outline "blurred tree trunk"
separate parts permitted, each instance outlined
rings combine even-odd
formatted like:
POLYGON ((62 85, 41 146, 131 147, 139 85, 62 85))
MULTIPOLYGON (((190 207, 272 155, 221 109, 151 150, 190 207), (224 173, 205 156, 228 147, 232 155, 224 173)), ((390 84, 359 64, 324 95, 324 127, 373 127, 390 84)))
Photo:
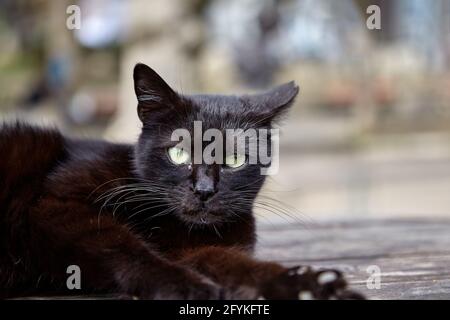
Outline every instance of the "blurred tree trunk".
POLYGON ((74 39, 74 30, 69 30, 66 25, 66 21, 68 14, 66 13, 67 7, 74 3, 69 0, 59 0, 57 1, 47 1, 47 11, 48 17, 46 25, 45 47, 46 52, 47 75, 51 91, 56 97, 59 106, 64 107, 70 98, 70 96, 73 92, 78 81, 79 75, 77 71, 80 70, 79 65, 79 53, 78 46, 74 39))

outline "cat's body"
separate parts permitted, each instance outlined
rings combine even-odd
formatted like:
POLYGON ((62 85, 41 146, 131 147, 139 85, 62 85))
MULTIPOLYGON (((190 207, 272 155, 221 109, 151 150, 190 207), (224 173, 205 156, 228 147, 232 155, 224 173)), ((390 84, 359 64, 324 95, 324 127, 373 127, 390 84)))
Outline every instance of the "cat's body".
MULTIPOLYGON (((143 132, 136 146, 66 138, 56 130, 38 128, 18 123, 0 127, 0 297, 94 293, 110 293, 134 295, 144 298, 216 299, 221 298, 296 298, 299 290, 311 290, 316 297, 328 298, 344 286, 338 273, 326 290, 317 281, 319 274, 308 270, 305 274, 299 274, 274 263, 257 261, 250 257, 256 240, 252 208, 253 202, 265 178, 257 174, 259 166, 246 165, 236 171, 216 165, 211 166, 187 164, 176 165, 167 159, 167 148, 172 148, 166 135, 176 128, 190 127, 193 120, 201 120, 206 126, 223 128, 223 124, 269 127, 276 109, 289 105, 298 90, 293 84, 286 85, 269 94, 277 97, 277 103, 265 112, 255 111, 248 97, 179 97, 148 67, 139 64, 135 70, 135 86, 139 101, 139 113, 144 125, 143 132), (72 265, 80 266, 81 274, 81 291, 67 289, 67 268, 72 265), (165 112, 162 105, 176 110, 175 114, 165 112), (246 121, 235 122, 240 118, 246 121)), ((255 103, 274 103, 267 94, 253 97, 255 103)))
MULTIPOLYGON (((27 288, 25 294, 37 294, 49 286, 48 292, 52 293, 51 277, 56 275, 46 275, 47 271, 59 264, 61 283, 65 287, 66 269, 69 265, 77 265, 78 261, 64 246, 76 245, 79 232, 97 232, 97 225, 102 228, 102 220, 112 215, 113 208, 102 208, 104 201, 97 201, 106 188, 124 186, 135 176, 133 166, 133 146, 116 144, 101 141, 73 140, 63 137, 58 131, 34 127, 22 124, 5 125, 0 131, 0 146, 3 156, 0 161, 2 188, 0 192, 1 213, 0 224, 2 228, 0 288, 13 291, 17 288, 27 288), (54 248, 53 259, 46 257, 47 253, 52 251, 52 243, 39 238, 41 225, 54 229, 61 228, 62 232, 71 225, 64 221, 64 215, 71 215, 76 219, 78 208, 80 204, 91 209, 89 220, 90 226, 78 225, 75 234, 66 234, 68 243, 60 248, 54 248), (65 205, 64 212, 52 210, 60 205, 65 205), (11 289, 6 287, 11 280, 11 289), (4 255, 7 251, 9 256, 4 255)), ((140 230, 146 228, 148 240, 153 250, 178 257, 182 250, 207 245, 228 245, 251 249, 254 243, 253 217, 249 215, 247 222, 234 225, 232 230, 221 229, 219 238, 214 228, 200 228, 189 232, 184 223, 166 216, 159 217, 137 226, 133 226, 133 222, 117 217, 124 225, 128 225, 131 232, 135 231, 138 236, 140 230)), ((155 215, 162 210, 155 209, 150 215, 155 215)), ((89 271, 82 268, 84 274, 89 271)))

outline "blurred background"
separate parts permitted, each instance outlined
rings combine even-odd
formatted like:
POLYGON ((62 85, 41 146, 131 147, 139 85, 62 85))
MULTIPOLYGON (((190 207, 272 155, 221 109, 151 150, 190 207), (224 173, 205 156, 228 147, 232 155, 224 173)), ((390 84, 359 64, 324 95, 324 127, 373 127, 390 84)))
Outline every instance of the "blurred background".
MULTIPOLYGON (((301 93, 282 129, 280 173, 269 180, 263 192, 280 201, 288 212, 313 221, 323 219, 385 217, 450 217, 450 0, 372 0, 368 1, 346 0, 95 0, 0 0, 0 119, 25 119, 34 123, 55 125, 68 134, 87 137, 103 137, 113 141, 135 141, 140 129, 132 83, 132 69, 135 63, 144 62, 159 72, 173 88, 185 93, 219 93, 228 94, 257 91, 293 79, 301 86, 301 93), (381 8, 381 29, 370 30, 366 25, 368 6, 374 4, 381 8), (80 29, 71 30, 67 25, 74 11, 70 4, 80 7, 80 29)), ((290 219, 263 212, 268 219, 290 219)))

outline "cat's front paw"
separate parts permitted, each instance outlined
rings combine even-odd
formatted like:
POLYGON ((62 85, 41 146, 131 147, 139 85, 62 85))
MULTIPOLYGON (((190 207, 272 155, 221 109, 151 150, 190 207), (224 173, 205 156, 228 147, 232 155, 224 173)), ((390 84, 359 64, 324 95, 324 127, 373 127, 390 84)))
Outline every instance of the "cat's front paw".
POLYGON ((302 300, 325 299, 364 299, 364 296, 356 292, 347 289, 347 283, 340 271, 328 269, 322 270, 314 270, 309 267, 302 266, 290 268, 281 274, 262 285, 261 289, 262 297, 266 299, 285 299, 294 300, 298 299, 302 300))
POLYGON ((159 289, 155 292, 157 293, 151 298, 155 299, 166 300, 214 300, 223 299, 224 295, 224 290, 218 285, 209 279, 201 275, 189 271, 187 272, 183 272, 168 279, 159 285, 159 289))

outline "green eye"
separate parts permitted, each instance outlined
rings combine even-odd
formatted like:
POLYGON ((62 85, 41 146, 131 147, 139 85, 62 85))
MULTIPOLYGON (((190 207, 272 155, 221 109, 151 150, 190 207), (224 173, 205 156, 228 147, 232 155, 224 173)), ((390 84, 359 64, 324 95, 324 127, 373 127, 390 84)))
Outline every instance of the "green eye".
POLYGON ((231 155, 226 157, 225 160, 225 164, 227 167, 234 168, 238 168, 244 165, 246 161, 246 157, 245 155, 241 155, 235 154, 236 155, 231 155))
POLYGON ((190 156, 188 152, 181 148, 175 147, 173 147, 168 149, 168 154, 171 161, 176 164, 179 165, 188 163, 190 160, 190 156))

